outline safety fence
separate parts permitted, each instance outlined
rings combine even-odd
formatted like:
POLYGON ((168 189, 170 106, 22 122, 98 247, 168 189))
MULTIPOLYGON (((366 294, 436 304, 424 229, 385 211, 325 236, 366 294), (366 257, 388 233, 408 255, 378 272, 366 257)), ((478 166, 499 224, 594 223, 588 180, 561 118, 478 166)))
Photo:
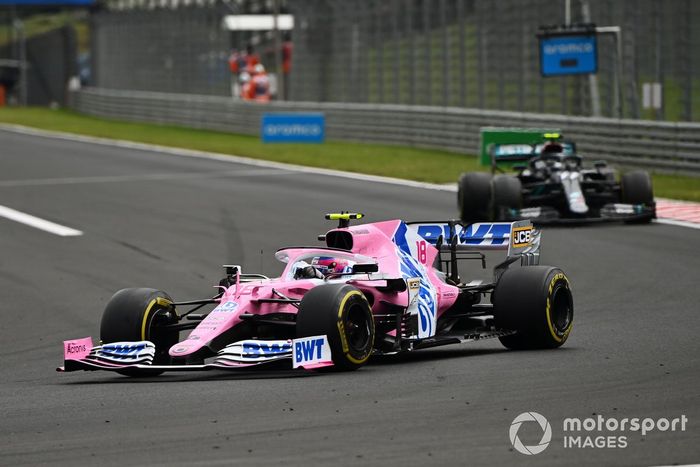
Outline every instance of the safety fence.
POLYGON ((379 104, 280 102, 265 104, 250 103, 214 96, 86 88, 72 93, 71 104, 75 110, 90 115, 136 121, 175 125, 259 136, 262 114, 273 112, 322 112, 326 120, 326 135, 328 139, 381 143, 438 149, 467 154, 478 153, 480 128, 487 126, 560 129, 567 137, 575 141, 579 150, 588 160, 603 159, 620 165, 700 176, 700 124, 643 121, 637 120, 583 117, 459 108, 379 104))
POLYGON ((459 0, 289 0, 296 22, 290 98, 301 101, 314 101, 432 105, 586 116, 617 117, 615 75, 619 63, 622 84, 620 88, 623 114, 626 118, 636 118, 681 121, 700 121, 700 38, 697 25, 700 21, 700 2, 689 0, 459 0), (598 74, 592 75, 541 77, 539 67, 539 54, 536 33, 541 25, 563 23, 566 3, 569 3, 572 23, 594 23, 598 26, 618 26, 621 31, 621 61, 617 60, 615 40, 611 34, 598 37, 598 74), (644 109, 643 83, 661 83, 663 94, 659 110, 644 109))
MULTIPOLYGON (((700 0, 449 0, 280 0, 282 12, 294 15, 292 67, 286 77, 286 100, 440 106, 587 116, 619 117, 676 121, 700 121, 700 0), (536 33, 540 25, 563 24, 567 2, 572 22, 620 28, 621 57, 618 61, 615 36, 603 33, 598 40, 598 74, 592 75, 541 77, 536 33), (662 97, 653 108, 645 108, 644 84, 659 83, 662 97), (621 75, 621 86, 616 86, 616 73, 621 75)), ((250 42, 269 71, 275 72, 275 48, 269 31, 229 31, 224 29, 224 15, 272 12, 270 0, 108 0, 91 14, 92 86, 114 89, 203 94, 224 96, 231 94, 228 60, 232 47, 241 50, 250 42)))

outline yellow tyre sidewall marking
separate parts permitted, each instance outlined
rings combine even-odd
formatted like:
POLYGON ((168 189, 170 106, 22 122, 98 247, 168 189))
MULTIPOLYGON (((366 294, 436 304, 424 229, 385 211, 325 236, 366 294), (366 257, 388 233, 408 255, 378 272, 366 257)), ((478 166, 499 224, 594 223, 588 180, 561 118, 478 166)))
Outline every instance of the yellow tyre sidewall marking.
POLYGON ((172 304, 172 302, 162 297, 155 297, 148 305, 144 313, 141 330, 141 340, 147 340, 146 332, 149 319, 151 312, 156 304, 165 307, 170 307, 172 304))
MULTIPOLYGON (((357 359, 352 356, 349 351, 349 347, 347 343, 342 316, 345 305, 347 301, 351 296, 358 295, 365 301, 367 300, 359 290, 353 290, 346 294, 341 301, 338 311, 338 316, 337 325, 340 336, 342 349, 345 356, 350 362, 358 365, 366 362, 371 354, 369 351, 363 359, 357 359)), ((373 321, 371 325, 373 329, 373 321)))
POLYGON ((561 272, 554 275, 550 282, 548 289, 546 303, 546 318, 548 327, 551 335, 556 342, 559 343, 563 342, 567 338, 572 326, 573 322, 569 323, 566 329, 561 336, 557 335, 556 331, 552 322, 550 311, 552 292, 557 281, 562 280, 566 282, 568 289, 569 281, 563 272, 561 272))

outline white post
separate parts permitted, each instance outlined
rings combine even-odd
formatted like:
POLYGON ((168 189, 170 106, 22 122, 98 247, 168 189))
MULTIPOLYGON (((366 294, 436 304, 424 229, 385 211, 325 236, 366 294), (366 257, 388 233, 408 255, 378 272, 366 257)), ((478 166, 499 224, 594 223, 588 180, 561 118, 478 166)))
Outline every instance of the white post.
POLYGON ((20 101, 20 105, 26 106, 28 101, 28 94, 27 71, 28 66, 27 62, 26 39, 23 22, 19 17, 15 17, 13 21, 13 26, 16 32, 17 42, 19 49, 18 57, 19 65, 19 79, 20 101))
POLYGON ((615 87, 616 91, 614 97, 614 105, 618 118, 623 118, 623 103, 624 99, 623 80, 623 66, 622 37, 621 28, 618 26, 609 26, 607 27, 597 27, 596 32, 600 34, 613 34, 616 44, 616 64, 614 76, 615 87))

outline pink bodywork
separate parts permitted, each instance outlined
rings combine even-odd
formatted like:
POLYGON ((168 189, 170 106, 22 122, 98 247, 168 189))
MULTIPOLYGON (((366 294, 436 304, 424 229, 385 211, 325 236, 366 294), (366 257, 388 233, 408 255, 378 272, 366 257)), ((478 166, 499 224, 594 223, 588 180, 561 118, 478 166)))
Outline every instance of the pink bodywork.
POLYGON ((210 343, 213 339, 242 322, 241 314, 297 313, 297 308, 287 303, 259 303, 259 299, 280 298, 272 289, 291 299, 301 299, 310 289, 325 283, 349 283, 362 291, 373 305, 371 310, 376 314, 387 313, 389 307, 382 302, 408 307, 410 291, 394 292, 385 292, 378 289, 386 285, 386 279, 406 279, 406 272, 402 273, 402 256, 406 257, 408 252, 423 276, 423 281, 427 281, 435 304, 436 319, 454 304, 458 296, 458 288, 446 283, 432 266, 438 253, 437 249, 413 232, 400 219, 337 229, 331 231, 347 231, 353 236, 352 248, 347 252, 323 248, 290 248, 279 250, 275 256, 287 264, 280 277, 241 283, 232 286, 225 290, 219 304, 184 340, 170 348, 169 354, 174 357, 185 357, 198 351, 210 343), (320 279, 293 279, 297 261, 311 255, 339 257, 350 263, 377 263, 380 271, 371 275, 372 280, 368 280, 368 274, 346 275, 326 280, 320 279), (394 240, 400 230, 402 242, 394 240))

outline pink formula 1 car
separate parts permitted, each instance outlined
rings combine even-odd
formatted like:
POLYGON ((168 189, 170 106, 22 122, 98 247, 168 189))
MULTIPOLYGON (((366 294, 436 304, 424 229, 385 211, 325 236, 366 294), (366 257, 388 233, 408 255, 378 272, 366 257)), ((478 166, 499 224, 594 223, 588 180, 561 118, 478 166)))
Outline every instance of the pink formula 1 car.
POLYGON ((538 266, 540 235, 529 222, 462 224, 458 221, 407 223, 397 220, 350 226, 350 220, 362 218, 362 214, 328 214, 325 218, 339 221, 339 226, 318 237, 327 245, 316 247, 289 247, 278 250, 275 257, 287 265, 279 278, 270 278, 257 274, 243 274, 239 266, 225 266, 228 274, 220 283, 220 293, 211 299, 177 302, 162 291, 144 288, 119 290, 108 303, 101 318, 100 345, 94 347, 90 337, 64 342, 64 365, 58 371, 109 370, 132 376, 149 375, 176 370, 238 369, 264 365, 311 369, 326 367, 349 371, 361 367, 374 355, 384 355, 496 337, 508 348, 557 348, 565 342, 572 328, 573 306, 569 280, 557 267, 538 266), (504 250, 506 258, 494 268, 493 281, 463 280, 458 273, 458 265, 471 260, 485 269, 485 250, 504 250), (214 309, 206 313, 195 313, 208 305, 214 309), (180 332, 191 331, 183 341, 180 332))

